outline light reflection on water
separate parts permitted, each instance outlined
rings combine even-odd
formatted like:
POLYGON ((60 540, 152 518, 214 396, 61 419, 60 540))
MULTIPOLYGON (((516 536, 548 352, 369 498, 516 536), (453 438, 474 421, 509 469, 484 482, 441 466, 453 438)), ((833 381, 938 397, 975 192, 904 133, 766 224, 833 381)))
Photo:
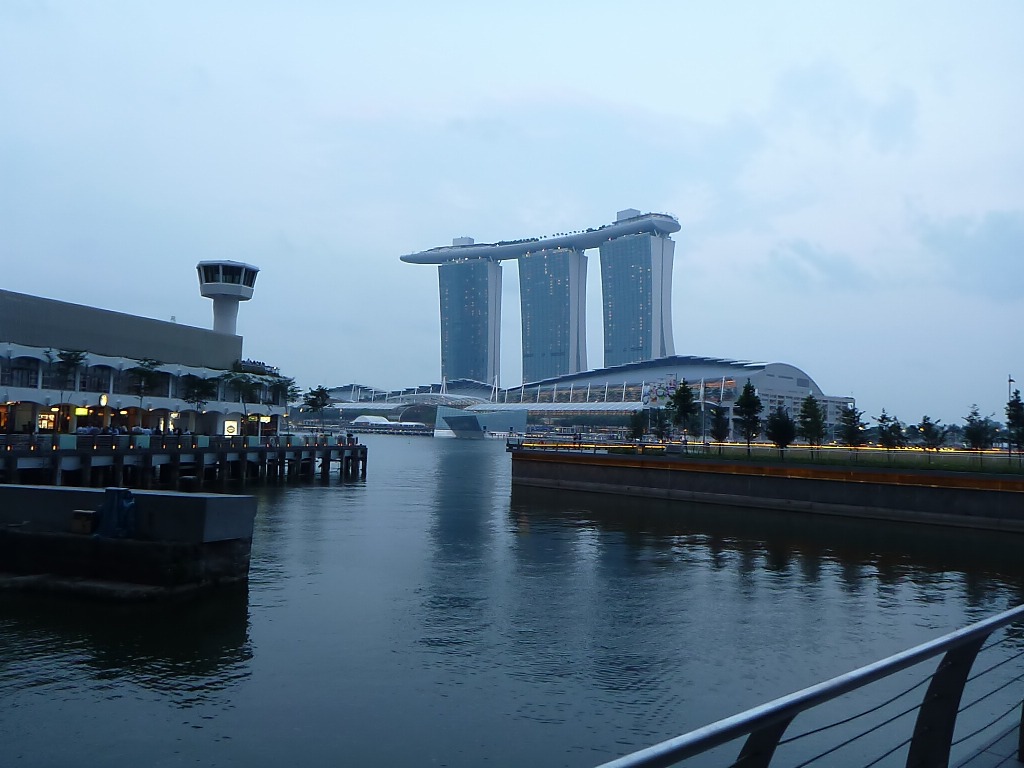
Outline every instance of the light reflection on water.
POLYGON ((1021 601, 1021 576, 1013 540, 943 530, 510 488, 508 459, 501 444, 383 437, 371 439, 367 481, 263 489, 260 498, 249 590, 165 609, 126 609, 11 597, 0 598, 0 764, 65 765, 88 755, 88 764, 253 765, 357 763, 379 765, 587 765, 679 733, 913 645, 1021 601), (61 723, 67 738, 53 739, 53 723, 61 723))

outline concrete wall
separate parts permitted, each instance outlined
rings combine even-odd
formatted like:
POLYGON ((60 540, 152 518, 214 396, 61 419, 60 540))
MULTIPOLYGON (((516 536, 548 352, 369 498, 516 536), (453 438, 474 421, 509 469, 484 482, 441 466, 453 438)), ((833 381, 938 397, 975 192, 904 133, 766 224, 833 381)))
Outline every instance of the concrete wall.
POLYGON ((164 362, 225 370, 242 357, 242 337, 216 333, 210 330, 12 292, 0 290, 0 341, 55 349, 80 350, 102 355, 126 357, 135 359, 150 358, 164 362))
POLYGON ((994 530, 1024 532, 1024 492, 1014 486, 1024 486, 1020 481, 1003 481, 991 476, 939 473, 798 467, 794 465, 759 465, 735 462, 690 461, 674 458, 545 452, 521 449, 513 451, 513 483, 528 486, 582 490, 646 497, 664 498, 822 514, 960 526, 994 530))
MULTIPOLYGON (((242 539, 251 540, 256 511, 255 497, 218 494, 185 494, 169 492, 132 490, 139 524, 134 539, 151 541, 197 543, 242 539)), ((99 510, 104 501, 105 489, 15 485, 2 485, 0 489, 0 525, 32 533, 67 533, 71 531, 72 512, 76 510, 99 510)))
POLYGON ((106 490, 31 486, 0 486, 0 588, 58 592, 121 600, 157 597, 247 580, 256 503, 253 497, 204 494, 178 494, 163 492, 134 492, 133 531, 128 537, 103 536, 71 531, 74 510, 98 511, 104 500, 106 490))

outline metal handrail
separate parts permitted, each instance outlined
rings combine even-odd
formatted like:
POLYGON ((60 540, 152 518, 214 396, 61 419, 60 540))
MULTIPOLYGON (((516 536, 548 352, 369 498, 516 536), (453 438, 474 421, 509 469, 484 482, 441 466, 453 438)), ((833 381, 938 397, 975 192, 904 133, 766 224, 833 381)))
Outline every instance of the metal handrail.
POLYGON ((1024 604, 964 628, 839 676, 682 735, 602 764, 599 768, 648 768, 668 766, 745 736, 749 736, 741 754, 744 765, 767 766, 788 724, 800 713, 941 654, 947 654, 933 674, 922 705, 910 744, 908 765, 917 764, 923 754, 939 758, 939 762, 929 761, 925 765, 947 765, 959 701, 972 664, 979 649, 992 632, 1024 617, 1024 604))

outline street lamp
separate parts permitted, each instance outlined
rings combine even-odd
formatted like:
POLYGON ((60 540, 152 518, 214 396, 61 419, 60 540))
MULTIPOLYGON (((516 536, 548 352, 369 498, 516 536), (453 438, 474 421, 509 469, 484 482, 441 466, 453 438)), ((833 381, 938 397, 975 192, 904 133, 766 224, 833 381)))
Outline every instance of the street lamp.
MULTIPOLYGON (((1008 462, 1012 461, 1012 442, 1009 428, 1009 424, 1007 424, 1007 440, 1008 462)), ((1012 385, 1015 381, 1010 374, 1008 377, 1008 396, 1007 403, 1008 407, 1012 397, 1012 385)))

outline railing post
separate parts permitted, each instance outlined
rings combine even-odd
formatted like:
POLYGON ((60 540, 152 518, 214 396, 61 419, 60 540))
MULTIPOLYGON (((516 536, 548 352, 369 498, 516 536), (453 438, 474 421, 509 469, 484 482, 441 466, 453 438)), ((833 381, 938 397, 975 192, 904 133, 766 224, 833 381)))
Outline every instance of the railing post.
POLYGON ((1018 743, 1017 756, 1016 758, 1018 762, 1024 762, 1024 703, 1022 703, 1021 716, 1021 720, 1018 729, 1018 743))
POLYGON ((987 634, 950 650, 945 654, 932 677, 917 718, 906 764, 907 768, 939 768, 948 766, 950 748, 963 689, 977 654, 987 638, 987 634))
POLYGON ((768 768, 781 738, 794 717, 790 717, 750 733, 735 764, 744 768, 768 768))

